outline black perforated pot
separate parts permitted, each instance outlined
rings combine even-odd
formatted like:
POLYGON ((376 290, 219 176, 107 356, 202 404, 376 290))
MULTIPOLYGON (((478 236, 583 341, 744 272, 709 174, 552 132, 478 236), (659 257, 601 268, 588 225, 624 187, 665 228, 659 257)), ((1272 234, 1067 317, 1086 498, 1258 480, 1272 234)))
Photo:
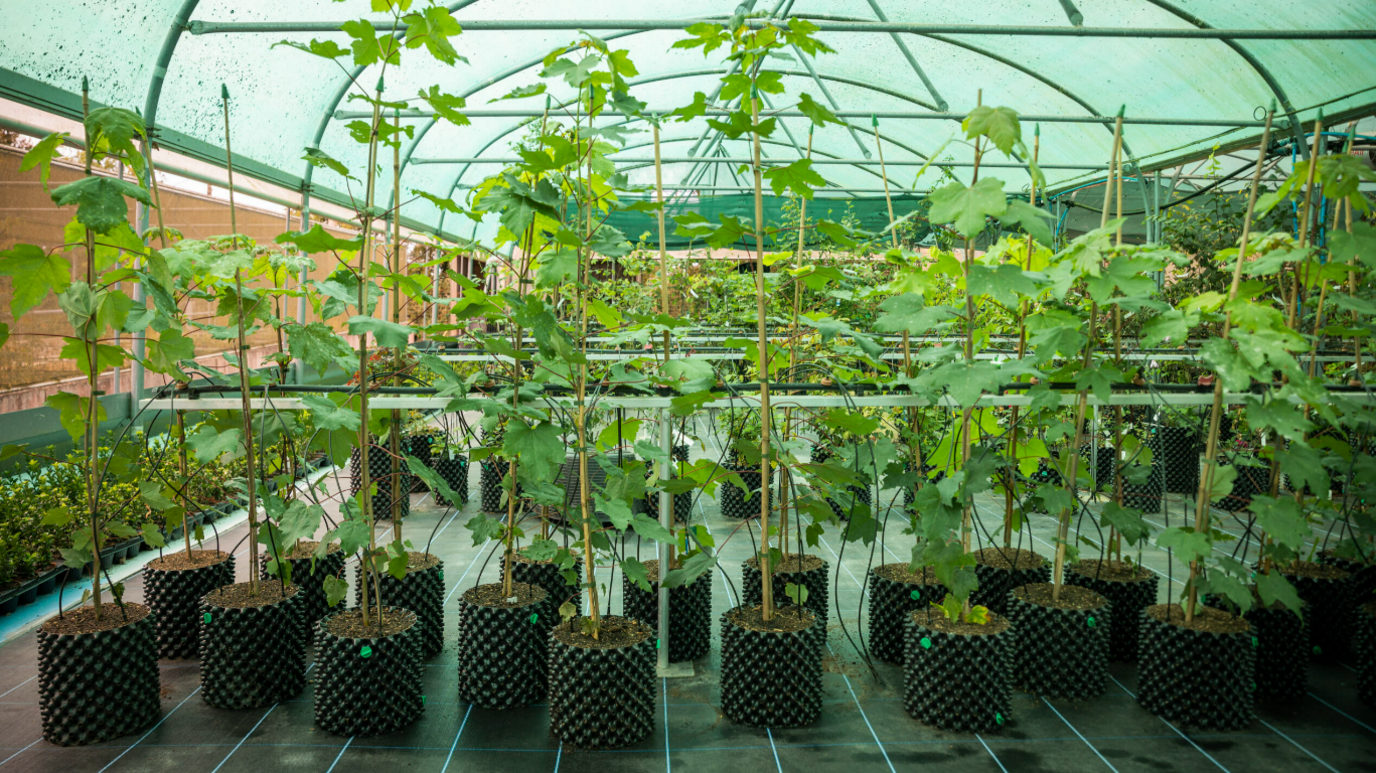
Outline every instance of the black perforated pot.
MULTIPOLYGON (((759 518, 761 507, 761 475, 758 467, 726 467, 728 471, 736 473, 751 492, 747 498, 735 484, 723 480, 719 485, 718 490, 721 513, 723 517, 738 519, 759 518)), ((774 471, 771 466, 770 477, 771 486, 774 478, 774 471)))
POLYGON ((908 571, 909 564, 890 564, 872 568, 868 574, 869 604, 867 644, 871 655, 883 661, 902 666, 905 659, 905 629, 909 613, 926 608, 930 603, 939 603, 948 591, 936 580, 934 569, 926 568, 916 575, 908 571))
POLYGON ((1162 467, 1164 488, 1167 493, 1184 494, 1196 494, 1199 486, 1200 454, 1200 432, 1194 427, 1157 426, 1153 429, 1152 448, 1154 457, 1162 467))
MULTIPOLYGON (((1094 491, 1099 492, 1112 491, 1114 471, 1114 449, 1110 446, 1098 446, 1097 451, 1097 463, 1092 470, 1092 475, 1094 491)), ((1082 460, 1082 470, 1089 470, 1091 462, 1094 462, 1094 448, 1090 445, 1083 445, 1078 452, 1082 460)))
POLYGON ((1247 509, 1253 497, 1264 493, 1268 490, 1269 472, 1268 468, 1240 465, 1237 469, 1237 475, 1230 494, 1219 499, 1215 504, 1217 508, 1231 512, 1237 512, 1247 509))
POLYGON ((783 728, 804 726, 820 718, 823 704, 822 657, 826 635, 824 625, 808 610, 789 605, 776 608, 777 616, 801 616, 801 629, 789 631, 752 630, 743 623, 744 618, 757 607, 737 607, 723 614, 721 620, 722 657, 721 676, 722 712, 735 722, 755 727, 783 728))
POLYGON ((261 593, 274 592, 275 602, 253 607, 224 607, 220 591, 210 592, 201 602, 200 654, 202 695, 208 704, 223 709, 259 708, 294 698, 305 687, 308 634, 303 618, 304 596, 296 586, 286 586, 285 598, 280 593, 281 586, 275 581, 261 583, 261 593))
MULTIPOLYGON (((302 544, 295 555, 305 554, 305 557, 291 557, 284 559, 291 567, 291 582, 299 588, 301 599, 301 614, 308 633, 312 631, 316 623, 330 612, 324 585, 325 577, 343 577, 346 558, 338 542, 328 545, 326 556, 320 560, 310 557, 318 543, 308 542, 302 544)), ((260 576, 264 581, 277 579, 267 572, 267 559, 264 555, 260 576)))
POLYGON ((1357 618, 1356 635, 1354 643, 1359 664, 1358 683, 1358 697, 1367 705, 1376 709, 1376 602, 1369 602, 1358 609, 1357 618))
MULTIPOLYGON (((434 460, 432 450, 432 446, 436 439, 432 434, 425 433, 423 434, 406 435, 401 438, 401 446, 402 452, 415 457, 427 467, 434 467, 434 460)), ((411 479, 412 483, 411 492, 425 492, 429 490, 422 478, 412 475, 411 479)))
POLYGON ((1351 645, 1360 632, 1361 614, 1359 608, 1376 598, 1376 563, 1356 561, 1338 556, 1331 549, 1320 553, 1320 563, 1347 571, 1350 575, 1347 586, 1348 608, 1356 611, 1352 614, 1346 616, 1347 631, 1344 639, 1351 645))
MULTIPOLYGON (((821 626, 824 630, 828 623, 829 575, 829 563, 815 556, 807 555, 808 565, 820 564, 801 572, 795 571, 775 571, 771 573, 774 604, 779 605, 791 603, 786 593, 788 583, 805 586, 809 592, 803 606, 814 612, 818 617, 821 626)), ((755 557, 742 562, 741 606, 746 607, 762 605, 762 577, 755 557)), ((785 558, 791 560, 796 557, 793 553, 785 558)))
POLYGON ((908 613, 905 630, 904 707, 914 719, 943 730, 966 733, 995 732, 1011 720, 1010 662, 1013 633, 1007 619, 991 612, 987 625, 959 631, 940 630, 939 615, 928 609, 908 613))
MULTIPOLYGON (((1256 698, 1299 698, 1307 693, 1308 662, 1310 655, 1308 630, 1301 616, 1278 604, 1272 607, 1262 607, 1259 599, 1254 599, 1255 603, 1243 616, 1253 627, 1253 645, 1256 650, 1254 676, 1256 698)), ((1236 614, 1236 608, 1231 602, 1207 595, 1203 601, 1209 606, 1236 614)))
POLYGON ((435 498, 438 505, 452 507, 461 507, 467 504, 470 498, 469 485, 469 463, 466 456, 456 455, 455 457, 441 456, 434 459, 433 466, 435 470, 445 482, 458 496, 460 501, 456 503, 449 501, 447 497, 437 493, 435 498))
POLYGON ((1107 669, 1112 615, 1110 604, 1104 597, 1086 588, 1062 586, 1063 601, 1073 594, 1084 594, 1084 608, 1061 608, 1043 596, 1053 588, 1049 583, 1017 587, 1010 594, 1007 616, 1013 627, 1012 666, 1012 683, 1020 689, 1044 697, 1081 700, 1102 696, 1108 681, 1107 669))
MULTIPOLYGON (((677 662, 695 660, 709 652, 712 617, 711 573, 704 573, 690 583, 669 589, 669 662, 677 662)), ((624 615, 658 629, 659 591, 659 561, 653 560, 644 562, 651 582, 649 591, 644 590, 623 575, 622 591, 624 615)))
POLYGON ((233 555, 220 551, 193 551, 192 556, 216 557, 217 561, 208 565, 184 569, 163 568, 174 566, 170 560, 184 554, 177 554, 149 563, 144 570, 144 598, 153 613, 152 624, 157 630, 157 657, 164 659, 181 659, 199 657, 199 635, 201 619, 200 601, 207 593, 234 581, 235 561, 233 555))
POLYGON ((488 513, 505 512, 501 482, 508 469, 508 465, 498 460, 485 459, 480 462, 480 507, 482 511, 488 513))
MULTIPOLYGON (((371 496, 371 504, 374 516, 378 521, 393 518, 392 467, 392 457, 383 450, 378 448, 369 448, 369 469, 370 485, 375 486, 377 492, 371 496)), ((415 476, 401 471, 398 486, 398 495, 395 499, 402 518, 408 517, 410 510, 410 492, 413 486, 415 476)), ((361 454, 357 447, 351 451, 350 466, 351 481, 350 486, 351 496, 357 498, 362 485, 361 454)))
POLYGON ((495 589, 500 593, 501 584, 471 588, 459 598, 457 656, 459 700, 482 708, 493 709, 513 708, 541 702, 547 694, 548 644, 549 634, 558 618, 555 606, 544 589, 536 585, 519 584, 513 586, 520 601, 512 606, 499 606, 483 602, 484 589, 495 589))
MULTIPOLYGON (((388 574, 382 574, 378 581, 383 607, 389 606, 411 611, 417 618, 415 635, 422 659, 432 658, 442 650, 444 641, 444 613, 443 606, 445 594, 443 568, 443 560, 420 569, 410 568, 400 580, 388 574)), ((429 561, 421 554, 413 551, 410 555, 410 565, 416 566, 429 561)), ((362 583, 354 585, 354 606, 362 605, 362 583)), ((370 582, 368 604, 375 603, 373 590, 370 582)))
POLYGON ((1145 483, 1129 483, 1125 475, 1123 485, 1123 505, 1150 514, 1160 513, 1163 509, 1164 499, 1164 489, 1162 481, 1162 468, 1159 462, 1153 461, 1145 483))
POLYGON ((1126 578, 1126 572, 1110 573, 1101 568, 1098 561, 1086 561, 1066 566, 1065 580, 1067 584, 1088 588, 1108 600, 1111 611, 1107 626, 1109 633, 1109 660, 1116 662, 1136 662, 1140 628, 1140 612, 1157 601, 1159 578, 1154 572, 1139 566, 1133 576, 1126 578))
MULTIPOLYGON (((60 746, 82 746, 140 732, 156 722, 161 712, 156 632, 150 609, 142 605, 129 603, 124 605, 129 622, 113 629, 90 633, 59 634, 48 631, 55 617, 37 631, 39 702, 43 739, 60 746)), ((104 615, 124 617, 116 604, 106 603, 103 608, 104 615)))
MULTIPOLYGON (((1251 626, 1238 632, 1220 633, 1186 628, 1176 623, 1184 621, 1180 605, 1152 605, 1142 612, 1139 647, 1138 701, 1145 709, 1167 721, 1194 728, 1216 730, 1235 730, 1247 727, 1255 719, 1254 696, 1255 651, 1251 626), (1168 607, 1173 623, 1160 619, 1152 612, 1164 614, 1168 607)), ((1211 614, 1233 616, 1200 605, 1196 615, 1211 614)))
POLYGON ((355 637, 336 635, 330 631, 330 622, 338 616, 358 614, 356 610, 339 611, 322 620, 316 631, 314 714, 316 728, 341 736, 371 736, 398 730, 416 721, 424 711, 425 699, 422 686, 420 646, 415 616, 406 610, 384 607, 385 618, 400 621, 405 629, 387 636, 355 637))
POLYGON ((970 601, 972 605, 981 605, 1002 615, 1008 611, 1008 594, 1016 587, 1032 584, 1049 582, 1051 578, 1051 567, 1048 561, 1033 551, 997 548, 986 548, 973 553, 977 562, 974 567, 979 587, 971 594, 970 601), (1016 568, 1010 568, 1004 557, 1016 562, 1016 568))
MULTIPOLYGON (((547 561, 535 562, 518 555, 514 559, 512 570, 513 582, 535 584, 545 589, 556 610, 565 602, 573 603, 581 615, 582 605, 581 595, 578 587, 567 583, 565 578, 557 565, 547 561)), ((506 558, 504 554, 502 560, 504 566, 506 558)))
POLYGON ((596 646, 581 634, 580 617, 557 625, 550 638, 549 693, 550 730, 554 738, 578 748, 620 748, 643 740, 654 731, 658 680, 656 675, 654 637, 651 627, 618 617, 603 616, 602 626, 631 626, 631 641, 615 646, 596 646))
POLYGON ((1289 565, 1277 568, 1294 586, 1300 598, 1304 602, 1311 657, 1321 662, 1337 662, 1349 655, 1350 645, 1349 639, 1355 608, 1349 594, 1351 574, 1339 568, 1320 564, 1302 563, 1298 574, 1289 565))

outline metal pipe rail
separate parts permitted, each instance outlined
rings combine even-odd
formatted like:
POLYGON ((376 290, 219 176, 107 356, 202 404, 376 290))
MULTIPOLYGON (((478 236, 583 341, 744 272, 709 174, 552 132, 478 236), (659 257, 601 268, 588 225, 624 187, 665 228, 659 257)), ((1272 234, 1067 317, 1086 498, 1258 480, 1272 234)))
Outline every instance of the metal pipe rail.
MULTIPOLYGON (((507 165, 525 163, 523 159, 516 157, 426 158, 412 157, 411 164, 418 165, 507 165)), ((687 157, 661 157, 661 164, 689 163, 704 164, 750 165, 754 163, 752 159, 715 156, 711 157, 687 157)), ((974 161, 931 161, 924 159, 893 159, 885 161, 888 166, 920 166, 929 165, 939 167, 973 167, 974 161)), ((862 158, 814 158, 810 160, 813 165, 879 166, 879 161, 862 158)), ((1038 164, 1039 169, 1092 171, 1107 170, 1107 164, 1051 164, 1038 164)), ((980 168, 1028 169, 1028 164, 1000 162, 981 162, 980 168)), ((652 165, 656 161, 651 157, 615 157, 619 163, 652 165)), ((764 166, 785 165, 794 162, 797 158, 766 158, 761 161, 764 166)))

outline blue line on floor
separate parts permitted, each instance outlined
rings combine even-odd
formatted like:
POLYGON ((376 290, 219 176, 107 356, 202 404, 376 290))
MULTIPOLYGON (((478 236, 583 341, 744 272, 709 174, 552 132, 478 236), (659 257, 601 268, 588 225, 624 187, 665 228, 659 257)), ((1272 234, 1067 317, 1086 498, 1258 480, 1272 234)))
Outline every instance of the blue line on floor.
POLYGON ((101 769, 98 773, 103 773, 112 766, 149 736, 179 709, 192 697, 202 689, 199 685, 171 711, 166 714, 148 731, 137 741, 122 752, 109 763, 101 769))
POLYGON ((28 679, 21 683, 11 688, 4 693, 0 693, 0 697, 6 696, 37 678, 36 674, 28 679))
POLYGON ((777 773, 783 773, 781 763, 778 754, 778 750, 772 735, 772 730, 766 726, 766 731, 770 742, 770 746, 776 765, 777 773))
POLYGON ((561 741, 559 745, 558 750, 556 755, 556 759, 553 773, 558 773, 562 756, 562 752, 563 742, 561 741))
POLYGON ((233 748, 210 773, 217 773, 227 763, 230 758, 259 727, 275 709, 278 704, 275 704, 268 709, 260 719, 240 741, 233 748))
MULTIPOLYGON (((1192 739, 1177 728, 1173 724, 1158 716, 1157 718, 1173 730, 1176 734, 1187 742, 1220 769, 1227 773, 1231 773, 1228 769, 1216 760, 1213 756, 1209 754, 1192 739)), ((1109 678, 1113 680, 1126 693, 1135 699, 1137 697, 1130 691, 1118 680, 1110 674, 1109 678)))
POLYGON ((337 764, 349 747, 354 739, 354 736, 350 736, 333 761, 325 773, 332 773, 337 764))
POLYGON ((1278 735, 1305 753, 1333 773, 1339 773, 1337 769, 1327 763, 1305 747, 1294 740, 1270 724, 1263 720, 1257 719, 1261 724, 1270 729, 1278 735))
POLYGON ((2 766, 14 758, 22 754, 43 739, 40 738, 29 744, 0 762, 0 766, 2 766))
POLYGON ((1312 692, 1309 692, 1308 695, 1321 703, 1371 732, 1376 733, 1376 729, 1357 719, 1351 715, 1316 695, 1312 692))
POLYGON ((672 769, 670 750, 669 725, 669 711, 667 683, 667 677, 662 677, 662 689, 664 705, 664 725, 665 753, 666 773, 670 773, 672 769))
POLYGON ((990 755, 1003 773, 1008 773, 1007 769, 980 735, 976 732, 975 737, 979 742, 990 755))
POLYGON ((1078 736, 1112 772, 1118 773, 1117 769, 1069 722, 1044 696, 1042 701, 1078 736))
POLYGON ((450 748, 443 767, 440 773, 445 773, 451 761, 458 743, 465 728, 473 707, 470 704, 465 714, 453 743, 450 748))

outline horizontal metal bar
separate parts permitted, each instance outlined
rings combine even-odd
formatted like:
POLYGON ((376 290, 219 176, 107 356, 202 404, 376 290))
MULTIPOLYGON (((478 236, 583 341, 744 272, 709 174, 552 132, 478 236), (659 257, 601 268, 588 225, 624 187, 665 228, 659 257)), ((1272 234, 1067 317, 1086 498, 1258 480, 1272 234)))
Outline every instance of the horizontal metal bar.
MULTIPOLYGON (((1262 127, 1264 122, 1250 120, 1149 117, 1135 117, 1125 116, 1122 123, 1141 125, 1223 127, 1262 127)), ((870 118, 906 120, 945 120, 962 121, 967 117, 965 113, 944 112, 836 110, 834 114, 842 118, 870 118)), ((1113 124, 1115 116, 1078 116, 1019 114, 1021 123, 1113 124)), ((500 109, 476 108, 461 111, 469 118, 500 118, 541 117, 546 114, 544 110, 512 108, 500 109)), ((333 114, 336 120, 359 120, 371 118, 371 112, 339 110, 333 114)), ((429 119, 435 117, 435 112, 426 110, 411 109, 398 111, 402 119, 429 119)), ((795 110, 763 111, 764 116, 798 118, 809 117, 795 110)), ((555 108, 548 114, 560 117, 586 118, 587 114, 580 110, 567 111, 555 108)), ((677 108, 671 107, 643 109, 642 115, 666 115, 677 108)), ((597 117, 616 118, 620 123, 626 120, 619 112, 602 111, 597 117)), ((706 108, 706 114, 727 114, 732 111, 722 108, 706 108)))
MULTIPOLYGON (((523 159, 516 157, 493 157, 489 158, 412 158, 411 163, 417 165, 429 164, 452 165, 504 165, 525 163, 523 159)), ((752 161, 747 158, 701 157, 663 157, 660 163, 706 163, 751 165, 752 161)), ((861 158, 828 158, 820 159, 813 157, 812 165, 849 165, 880 166, 880 161, 861 158)), ((1099 164, 1039 164, 1040 169, 1081 170, 1105 170, 1108 166, 1099 164)), ((929 162, 922 159, 886 159, 887 166, 923 166, 929 162)), ((981 162, 980 168, 1002 168, 1027 169, 1025 164, 998 162, 981 162)), ((655 164, 653 157, 616 157, 616 162, 628 164, 655 164)), ((935 167, 972 167, 974 162, 950 161, 942 160, 930 162, 935 167)), ((798 159, 762 159, 764 166, 785 165, 798 159)))
MULTIPOLYGON (((794 17, 807 19, 825 32, 870 33, 951 34, 1050 37, 1162 38, 1179 39, 1364 40, 1376 39, 1376 29, 1202 29, 1194 27, 1161 28, 951 24, 940 24, 888 21, 830 21, 825 16, 800 14, 794 17)), ((709 18, 667 19, 507 19, 493 20, 463 19, 459 21, 465 32, 487 31, 594 30, 682 30, 695 23, 721 21, 709 18)), ((193 34, 316 32, 340 31, 345 21, 297 22, 285 21, 263 22, 225 22, 193 20, 186 27, 193 34)), ((743 21, 754 28, 770 22, 753 17, 743 21)), ((405 30, 407 25, 400 25, 397 32, 405 30)))
MULTIPOLYGON (((1135 352, 1123 352, 1121 360, 1133 362, 1190 362, 1199 360, 1199 355, 1188 353, 1173 353, 1167 354, 1135 352)), ((669 359, 700 359, 710 361, 731 361, 746 359, 745 352, 722 352, 696 353, 689 351, 670 351, 669 359)), ((628 361, 638 359, 658 359, 663 357, 662 353, 646 351, 642 352, 607 353, 590 353, 586 355, 589 361, 628 361)), ((508 355, 474 354, 449 354, 439 355, 439 360, 455 362, 488 362, 497 361, 509 363, 513 361, 508 355)), ((988 352, 979 352, 974 355, 975 360, 1002 362, 1015 358, 1010 353, 988 352)), ((1325 363, 1353 361, 1351 356, 1318 356, 1315 361, 1325 363)), ((881 354, 879 359, 899 363, 905 359, 901 352, 894 351, 881 354)))
MULTIPOLYGON (((923 397, 905 394, 846 396, 842 395, 770 395, 773 408, 878 407, 930 406, 934 404, 923 397)), ((1158 405, 1192 406, 1212 404, 1212 392, 1164 394, 1144 393, 1113 394, 1107 402, 1089 394, 1086 401, 1090 405, 1149 406, 1158 405)), ((171 399, 159 398, 142 401, 144 411, 206 411, 213 410, 242 411, 242 398, 171 399)), ((369 399, 370 410, 445 410, 452 399, 447 397, 403 396, 376 396, 369 399)), ((604 396, 597 399, 600 406, 639 409, 671 408, 673 398, 654 396, 604 396)), ((250 410, 306 410, 310 407, 299 397, 254 397, 249 400, 250 410)), ((982 397, 978 406, 1029 406, 1033 398, 1025 393, 982 397)), ((702 408, 736 408, 758 404, 758 395, 745 395, 740 397, 715 399, 704 404, 702 408)), ((1224 392, 1223 402, 1230 405, 1245 404, 1253 394, 1224 392)), ((1063 406, 1075 405, 1079 394, 1069 390, 1059 395, 1063 406)), ((1373 397, 1366 393, 1354 392, 1343 396, 1357 402, 1373 402, 1373 397)), ((952 408, 963 407, 951 397, 943 397, 935 404, 952 408)), ((551 396, 544 399, 567 405, 575 402, 571 396, 551 396)))

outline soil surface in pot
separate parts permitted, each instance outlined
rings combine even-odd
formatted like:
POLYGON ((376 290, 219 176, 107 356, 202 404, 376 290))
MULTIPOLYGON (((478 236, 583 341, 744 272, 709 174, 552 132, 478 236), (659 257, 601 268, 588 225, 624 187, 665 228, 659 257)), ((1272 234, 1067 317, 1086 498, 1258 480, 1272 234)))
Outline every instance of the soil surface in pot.
MULTIPOLYGON (((807 554, 800 556, 796 554, 789 554, 777 565, 770 566, 773 574, 785 573, 793 573, 813 571, 821 568, 824 563, 820 557, 812 554, 807 554)), ((758 558, 752 557, 746 561, 753 568, 758 568, 758 558)))
POLYGON ((804 607, 790 606, 776 608, 775 612, 771 620, 765 621, 763 617, 763 608, 759 606, 745 608, 738 608, 727 613, 732 622, 747 630, 763 632, 788 633, 799 631, 808 628, 815 619, 815 615, 804 607))
POLYGON ((933 567, 925 567, 914 573, 910 571, 910 565, 905 563, 894 563, 878 566, 873 569, 874 573, 893 582, 917 585, 940 585, 933 567))
POLYGON ((1042 607, 1081 611, 1102 607, 1106 602, 1101 595, 1083 587, 1067 585, 1062 585, 1059 599, 1053 599, 1054 585, 1043 583, 1024 586, 1014 589, 1014 594, 1020 599, 1042 607))
POLYGON ((1019 549, 986 548, 972 553, 978 562, 987 566, 1003 569, 1035 569, 1043 566, 1047 563, 1044 558, 1030 550, 1019 549))
POLYGON ((1183 610, 1178 604, 1158 605, 1147 607, 1147 613, 1157 620, 1179 627, 1197 631, 1219 634, 1231 634, 1244 633, 1250 629, 1250 623, 1245 619, 1223 611, 1206 607, 1201 604, 1197 606, 1194 619, 1190 624, 1186 624, 1183 610))
POLYGON ((490 608, 513 608, 526 606, 536 601, 538 596, 543 598, 546 594, 540 586, 512 582, 512 596, 503 596, 501 583, 478 586, 470 589, 463 594, 463 598, 467 603, 490 608))
POLYGON ((251 584, 246 582, 225 586, 209 593, 205 598, 206 602, 213 605, 228 608, 258 608, 273 605, 287 598, 293 597, 301 590, 295 585, 287 585, 284 593, 282 583, 275 581, 260 581, 257 594, 253 593, 251 584))
POLYGON ((189 555, 185 550, 150 561, 145 568, 156 571, 182 571, 203 568, 224 562, 230 558, 229 554, 223 551, 193 550, 189 555))
POLYGON ((361 610, 357 609, 346 610, 325 620, 325 630, 332 635, 341 638, 354 638, 358 639, 388 637, 405 631, 417 623, 417 618, 413 615, 384 615, 383 625, 379 627, 375 611, 373 607, 374 613, 369 615, 368 624, 364 624, 361 610))
POLYGON ((151 608, 140 604, 125 603, 121 612, 121 605, 111 602, 102 604, 102 617, 97 620, 95 606, 85 606, 66 613, 62 617, 49 620, 42 625, 42 632, 52 635, 70 635, 91 633, 116 629, 136 622, 151 614, 151 608))
POLYGON ((947 618, 942 613, 931 610, 926 613, 916 613, 916 620, 926 627, 939 632, 958 635, 995 635, 1008 630, 1011 624, 1007 617, 993 613, 989 613, 989 621, 984 624, 969 622, 958 622, 947 618))
POLYGON ((1147 580, 1153 576, 1151 570, 1125 561, 1105 560, 1084 560, 1072 564, 1070 568, 1077 574, 1083 577, 1114 582, 1139 582, 1147 580))
POLYGON ((587 649, 612 649, 635 645, 651 637, 653 632, 649 627, 632 620, 618 617, 603 617, 601 623, 598 639, 584 634, 576 619, 555 627, 553 632, 556 639, 567 645, 587 649))
POLYGON ((415 551, 410 551, 408 554, 408 561, 407 572, 414 572, 424 571, 437 565, 440 561, 439 557, 432 554, 415 551))
MULTIPOLYGON (((319 543, 315 541, 306 541, 297 544, 292 550, 284 554, 284 558, 298 560, 311 558, 317 548, 319 543)), ((338 542, 330 544, 327 548, 327 555, 335 553, 342 549, 341 545, 338 542)))
POLYGON ((1285 575, 1325 580, 1340 580, 1349 576, 1349 572, 1341 568, 1324 564, 1308 562, 1300 562, 1297 566, 1293 564, 1277 567, 1278 571, 1285 575))

